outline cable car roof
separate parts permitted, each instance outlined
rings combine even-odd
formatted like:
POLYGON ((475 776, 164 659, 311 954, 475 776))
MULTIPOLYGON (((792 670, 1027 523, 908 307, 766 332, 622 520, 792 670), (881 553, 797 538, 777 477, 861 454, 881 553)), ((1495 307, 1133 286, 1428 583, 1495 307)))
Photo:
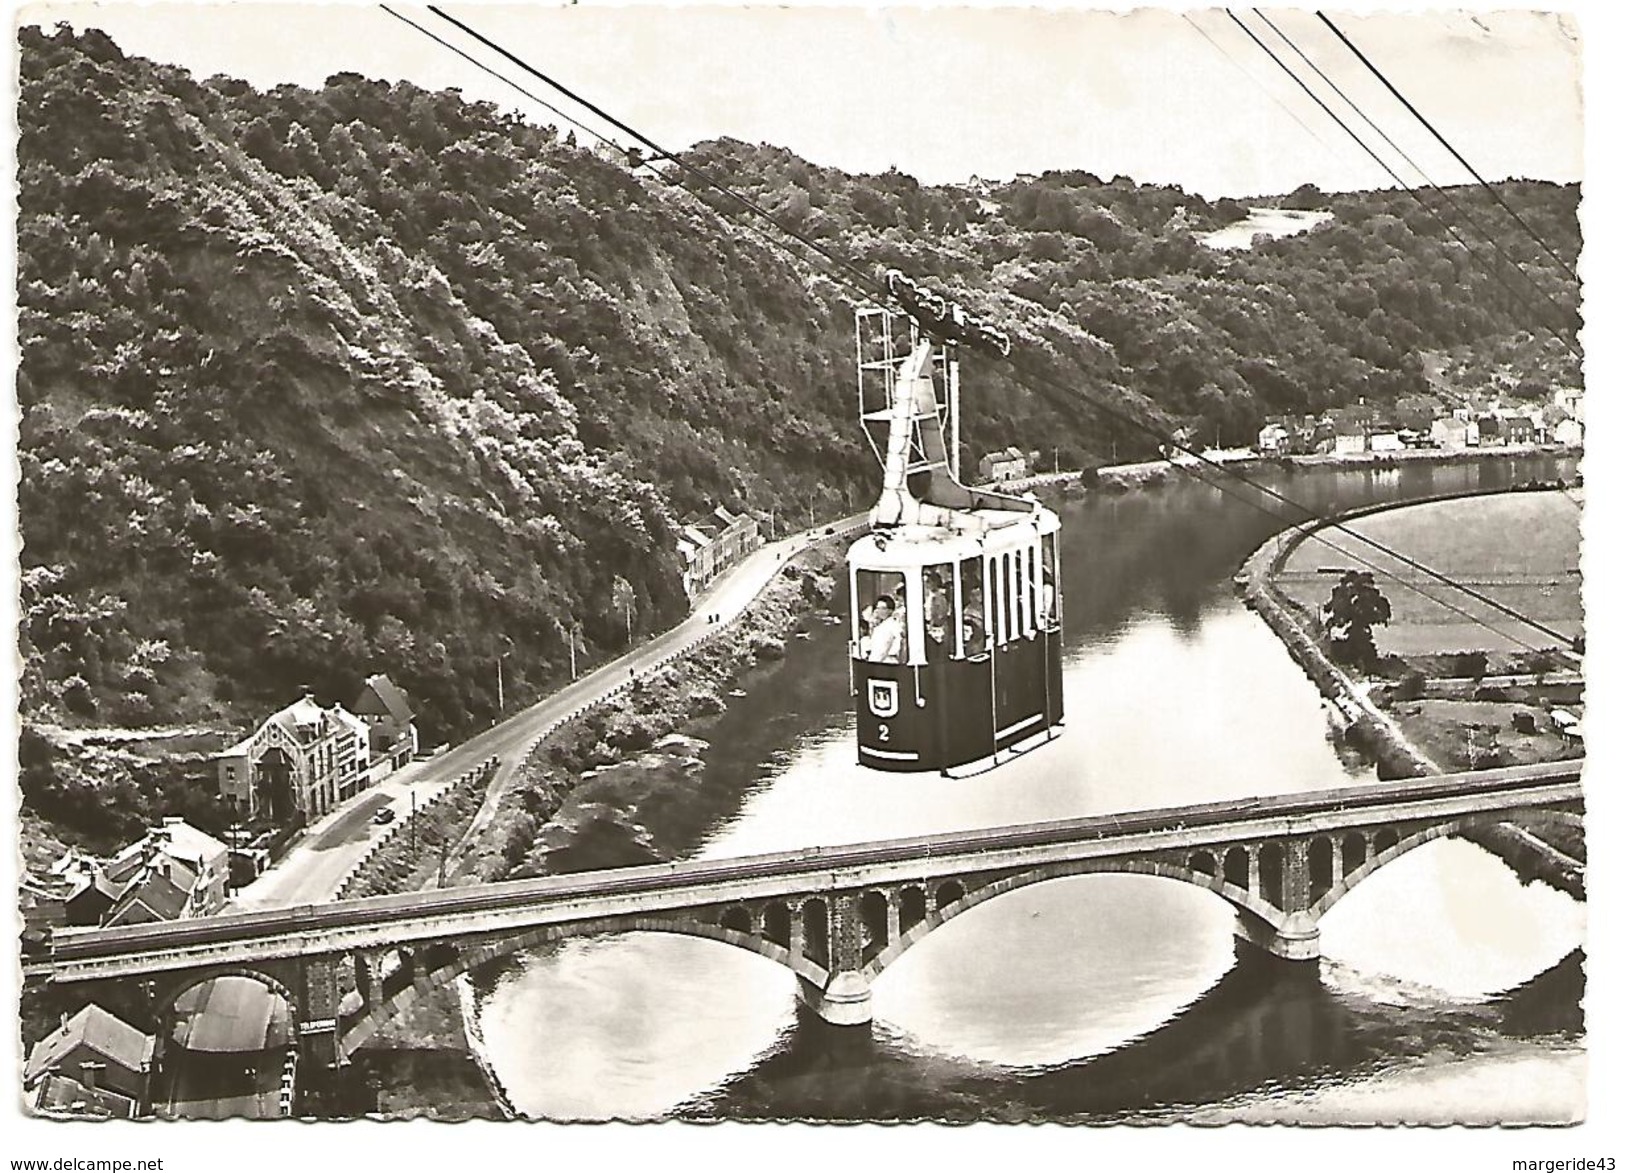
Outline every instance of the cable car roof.
POLYGON ((909 567, 959 561, 987 553, 1019 548, 1033 542, 1040 536, 1059 532, 1059 519, 1051 511, 1044 509, 1035 514, 1014 515, 1000 511, 978 511, 967 516, 987 518, 999 522, 984 533, 974 530, 954 530, 933 526, 900 526, 872 532, 855 542, 849 549, 847 562, 860 568, 882 570, 902 570, 909 567))

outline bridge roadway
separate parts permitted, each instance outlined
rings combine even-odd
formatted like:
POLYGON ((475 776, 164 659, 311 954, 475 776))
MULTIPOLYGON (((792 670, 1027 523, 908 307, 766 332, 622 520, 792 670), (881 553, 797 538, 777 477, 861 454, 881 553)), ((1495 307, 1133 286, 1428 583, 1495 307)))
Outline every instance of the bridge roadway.
MULTIPOLYGON (((1521 812, 1577 822, 1582 801, 1580 760, 1242 800, 726 859, 670 863, 106 930, 64 930, 53 936, 50 960, 28 970, 57 983, 91 982, 224 967, 241 971, 273 961, 364 954, 469 938, 493 939, 575 924, 629 928, 662 926, 650 920, 763 902, 823 900, 829 908, 841 893, 957 881, 958 898, 966 899, 977 877, 1040 879, 1089 871, 1140 871, 1201 882, 1279 930, 1293 913, 1323 913, 1331 888, 1348 885, 1408 846, 1472 823, 1499 822, 1521 812), (1260 845, 1310 842, 1342 845, 1320 868, 1294 901, 1281 878, 1289 852, 1261 865, 1277 877, 1260 879, 1260 845), (1225 849, 1251 844, 1235 873, 1225 849), (1378 828, 1389 828, 1386 848, 1378 828)), ((835 960, 826 937, 821 962, 802 976, 832 977, 835 960)), ((772 933, 747 917, 736 933, 772 933)), ((900 927, 893 907, 890 943, 896 953, 900 927)), ((739 943, 722 928, 699 933, 739 943)))

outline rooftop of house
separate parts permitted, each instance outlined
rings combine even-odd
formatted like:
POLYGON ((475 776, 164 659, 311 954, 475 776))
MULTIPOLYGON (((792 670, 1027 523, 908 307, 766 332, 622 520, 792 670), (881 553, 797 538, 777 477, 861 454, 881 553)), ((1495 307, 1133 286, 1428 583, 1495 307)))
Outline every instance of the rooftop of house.
POLYGON ((137 1116, 138 1105, 133 1099, 105 1088, 90 1089, 77 1080, 64 1075, 47 1073, 40 1081, 34 1100, 35 1110, 44 1115, 82 1117, 103 1117, 133 1119, 137 1116))
POLYGON ((356 713, 364 716, 386 716, 403 725, 412 722, 413 713, 404 693, 385 674, 375 674, 367 678, 353 708, 356 713))
POLYGON ((246 755, 250 750, 253 740, 266 725, 276 725, 283 729, 295 742, 308 743, 321 735, 328 712, 307 693, 292 704, 272 714, 253 732, 238 742, 220 752, 217 757, 233 757, 246 755))
POLYGON ((150 1066, 156 1040, 94 1003, 87 1005, 38 1043, 30 1052, 25 1064, 24 1083, 28 1086, 61 1063, 75 1048, 82 1044, 129 1071, 144 1071, 150 1066))
POLYGON ((142 924, 177 920, 186 912, 196 880, 156 866, 133 877, 103 919, 105 926, 142 924))
POLYGON ((199 872, 207 866, 223 860, 228 853, 227 845, 213 836, 193 826, 179 816, 167 816, 161 825, 152 829, 147 835, 122 849, 106 866, 106 873, 116 880, 123 879, 136 868, 160 853, 185 864, 194 872, 199 872))

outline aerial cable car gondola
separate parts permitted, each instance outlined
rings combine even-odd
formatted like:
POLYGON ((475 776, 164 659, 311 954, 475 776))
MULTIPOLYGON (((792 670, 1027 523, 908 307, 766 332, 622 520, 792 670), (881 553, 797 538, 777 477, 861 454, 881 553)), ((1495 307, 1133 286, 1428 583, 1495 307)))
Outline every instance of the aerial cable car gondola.
POLYGON ((856 310, 860 419, 884 474, 880 496, 870 513, 870 532, 848 550, 851 686, 857 709, 858 758, 861 765, 894 772, 940 771, 989 762, 1055 736, 1062 722, 1059 518, 1031 497, 967 487, 958 478, 959 346, 1009 353, 1009 337, 893 269, 885 281, 897 307, 865 305, 856 310))

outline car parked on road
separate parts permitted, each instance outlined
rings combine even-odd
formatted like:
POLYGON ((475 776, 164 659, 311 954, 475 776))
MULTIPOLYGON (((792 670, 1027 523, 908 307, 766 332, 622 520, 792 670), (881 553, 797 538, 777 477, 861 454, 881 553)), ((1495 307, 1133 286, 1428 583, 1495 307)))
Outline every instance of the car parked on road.
POLYGON ((392 807, 385 806, 377 810, 373 817, 373 822, 380 825, 384 825, 393 822, 396 817, 396 813, 392 807))

